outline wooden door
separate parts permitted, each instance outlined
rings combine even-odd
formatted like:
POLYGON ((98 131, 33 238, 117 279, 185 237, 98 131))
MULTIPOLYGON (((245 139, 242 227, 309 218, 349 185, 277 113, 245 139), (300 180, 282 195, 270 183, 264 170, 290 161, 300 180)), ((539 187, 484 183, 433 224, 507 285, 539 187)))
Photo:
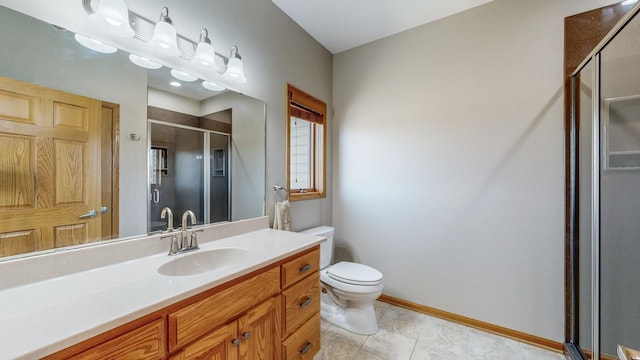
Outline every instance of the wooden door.
POLYGON ((238 349, 233 344, 233 340, 236 339, 238 329, 237 320, 218 329, 192 344, 187 346, 179 353, 170 358, 173 360, 238 360, 238 349))
POLYGON ((0 256, 4 256, 84 243, 100 238, 101 227, 100 206, 100 185, 101 105, 100 101, 6 78, 0 78, 0 256), (91 210, 96 210, 98 217, 80 218, 91 210))
POLYGON ((270 299, 252 309, 244 316, 238 320, 239 325, 238 329, 241 341, 240 346, 240 360, 267 360, 280 359, 281 348, 280 341, 280 301, 279 296, 270 299))
POLYGON ((101 154, 101 199, 100 206, 106 210, 100 212, 102 228, 101 231, 101 240, 107 240, 119 237, 119 105, 117 104, 102 102, 101 123, 102 127, 101 154))

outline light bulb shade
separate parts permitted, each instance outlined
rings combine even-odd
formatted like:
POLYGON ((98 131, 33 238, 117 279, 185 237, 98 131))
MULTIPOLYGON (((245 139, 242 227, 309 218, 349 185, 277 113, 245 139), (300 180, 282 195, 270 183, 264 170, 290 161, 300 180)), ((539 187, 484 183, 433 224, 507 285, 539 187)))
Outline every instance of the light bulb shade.
POLYGON ((77 33, 73 35, 76 41, 85 47, 94 51, 102 53, 115 53, 118 49, 115 47, 106 44, 94 39, 85 36, 77 33))
POLYGON ((243 70, 243 64, 240 58, 235 57, 231 57, 228 62, 226 70, 223 76, 228 80, 238 83, 245 83, 247 80, 245 76, 243 70))
POLYGON ((129 37, 133 37, 135 33, 130 24, 129 19, 128 9, 123 0, 100 0, 96 12, 90 15, 90 19, 95 22, 100 26, 108 28, 110 32, 114 33, 120 36, 129 37))
POLYGON ((153 36, 149 43, 157 47, 157 49, 166 54, 176 56, 180 56, 182 52, 178 49, 176 31, 172 24, 162 21, 156 23, 153 36))
POLYGON ((203 87, 208 90, 213 91, 222 91, 226 89, 226 88, 216 83, 209 81, 203 81, 202 84, 203 87))
POLYGON ((207 66, 212 66, 215 62, 215 52, 213 46, 206 42, 202 41, 198 43, 194 57, 194 60, 202 65, 207 66))
POLYGON ((158 69, 162 67, 162 65, 156 62, 144 57, 133 54, 130 54, 129 57, 130 61, 136 65, 147 69, 158 69))
POLYGON ((150 44, 156 47, 162 53, 173 56, 180 56, 181 52, 178 47, 177 42, 177 36, 176 31, 168 14, 169 11, 167 7, 162 7, 160 19, 156 24, 150 44))
POLYGON ((187 82, 192 82, 198 79, 197 77, 183 71, 174 69, 171 69, 170 73, 174 78, 187 82))

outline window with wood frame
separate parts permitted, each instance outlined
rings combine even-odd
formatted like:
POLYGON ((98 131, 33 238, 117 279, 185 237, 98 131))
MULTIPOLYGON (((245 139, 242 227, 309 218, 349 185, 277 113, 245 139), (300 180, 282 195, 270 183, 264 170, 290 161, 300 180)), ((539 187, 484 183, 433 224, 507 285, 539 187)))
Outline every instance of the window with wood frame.
POLYGON ((325 185, 326 181, 326 103, 291 85, 287 85, 287 149, 286 153, 287 187, 290 192, 290 201, 326 197, 325 185))

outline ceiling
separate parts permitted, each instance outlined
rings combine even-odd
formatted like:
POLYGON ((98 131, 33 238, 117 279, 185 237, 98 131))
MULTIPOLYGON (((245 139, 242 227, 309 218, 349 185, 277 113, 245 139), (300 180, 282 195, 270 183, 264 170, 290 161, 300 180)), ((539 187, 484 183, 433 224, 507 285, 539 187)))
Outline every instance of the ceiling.
POLYGON ((414 27, 452 15, 489 2, 494 0, 339 0, 272 0, 277 6, 327 49, 334 54, 410 29, 414 27))

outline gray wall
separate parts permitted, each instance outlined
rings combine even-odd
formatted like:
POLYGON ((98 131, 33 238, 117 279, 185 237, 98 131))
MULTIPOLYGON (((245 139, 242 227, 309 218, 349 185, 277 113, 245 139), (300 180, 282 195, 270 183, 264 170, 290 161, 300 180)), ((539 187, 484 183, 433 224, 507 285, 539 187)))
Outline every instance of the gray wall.
POLYGON ((563 17, 612 3, 600 0, 579 1, 571 0, 498 0, 480 7, 339 54, 334 57, 333 190, 333 218, 340 255, 377 267, 385 275, 385 294, 554 340, 562 342, 564 313, 563 152, 563 17))

